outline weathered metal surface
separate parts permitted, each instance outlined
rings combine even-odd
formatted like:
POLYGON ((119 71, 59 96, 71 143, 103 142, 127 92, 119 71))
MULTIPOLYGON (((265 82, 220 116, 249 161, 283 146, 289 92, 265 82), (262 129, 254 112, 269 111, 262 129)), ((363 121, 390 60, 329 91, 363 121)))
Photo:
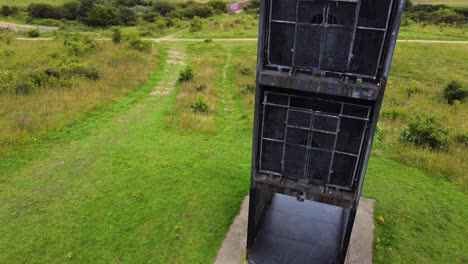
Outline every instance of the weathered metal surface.
POLYGON ((404 7, 405 0, 329 0, 320 1, 299 0, 266 0, 261 3, 254 126, 247 254, 249 263, 344 263, 375 133, 404 7), (336 207, 342 212, 340 221, 316 211, 327 207, 331 210, 336 207), (318 222, 304 220, 313 215, 317 216, 324 215, 318 222), (320 224, 324 222, 331 224, 329 230, 320 224), (289 202, 275 202, 276 196, 289 202), (286 233, 297 234, 287 238, 282 242, 286 233), (314 233, 318 228, 328 236, 314 233), (301 208, 291 213, 291 208, 301 208), (287 231, 277 233, 279 228, 287 231), (301 243, 292 243, 300 238, 301 243))

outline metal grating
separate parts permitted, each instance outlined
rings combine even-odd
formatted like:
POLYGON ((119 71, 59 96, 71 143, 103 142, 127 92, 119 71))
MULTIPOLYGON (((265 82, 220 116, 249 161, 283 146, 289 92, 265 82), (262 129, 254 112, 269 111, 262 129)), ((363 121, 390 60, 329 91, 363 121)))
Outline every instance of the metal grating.
POLYGON ((355 177, 371 111, 371 107, 356 105, 344 102, 318 99, 272 92, 265 92, 263 107, 263 116, 261 138, 259 171, 266 174, 277 176, 281 176, 347 189, 352 188, 355 177))
POLYGON ((270 12, 268 29, 267 66, 279 69, 294 69, 306 71, 321 71, 326 73, 341 74, 359 77, 375 79, 379 70, 385 37, 387 33, 392 4, 393 0, 280 0, 269 0, 270 12))

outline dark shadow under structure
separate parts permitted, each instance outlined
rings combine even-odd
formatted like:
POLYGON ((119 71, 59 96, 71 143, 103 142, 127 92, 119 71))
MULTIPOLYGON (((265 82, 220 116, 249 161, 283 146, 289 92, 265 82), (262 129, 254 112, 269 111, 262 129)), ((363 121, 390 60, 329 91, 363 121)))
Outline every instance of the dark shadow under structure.
POLYGON ((247 250, 248 263, 344 263, 362 188, 374 136, 406 0, 261 0, 253 146, 247 250))

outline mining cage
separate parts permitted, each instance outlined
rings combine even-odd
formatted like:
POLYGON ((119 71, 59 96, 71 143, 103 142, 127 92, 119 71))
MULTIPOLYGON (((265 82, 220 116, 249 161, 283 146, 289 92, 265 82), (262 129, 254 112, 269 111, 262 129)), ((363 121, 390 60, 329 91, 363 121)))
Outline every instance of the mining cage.
POLYGON ((381 106, 406 0, 262 0, 260 13, 257 75, 249 215, 247 247, 247 258, 249 263, 345 263, 346 256, 381 106))

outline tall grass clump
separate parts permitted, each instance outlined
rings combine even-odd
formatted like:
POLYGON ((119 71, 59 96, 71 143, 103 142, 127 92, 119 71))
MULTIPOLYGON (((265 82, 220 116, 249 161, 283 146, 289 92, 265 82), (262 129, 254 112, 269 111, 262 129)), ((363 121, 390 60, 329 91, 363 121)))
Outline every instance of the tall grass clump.
POLYGON ((194 77, 194 72, 192 67, 190 66, 186 66, 179 74, 179 79, 178 77, 179 82, 186 82, 192 80, 194 77))

